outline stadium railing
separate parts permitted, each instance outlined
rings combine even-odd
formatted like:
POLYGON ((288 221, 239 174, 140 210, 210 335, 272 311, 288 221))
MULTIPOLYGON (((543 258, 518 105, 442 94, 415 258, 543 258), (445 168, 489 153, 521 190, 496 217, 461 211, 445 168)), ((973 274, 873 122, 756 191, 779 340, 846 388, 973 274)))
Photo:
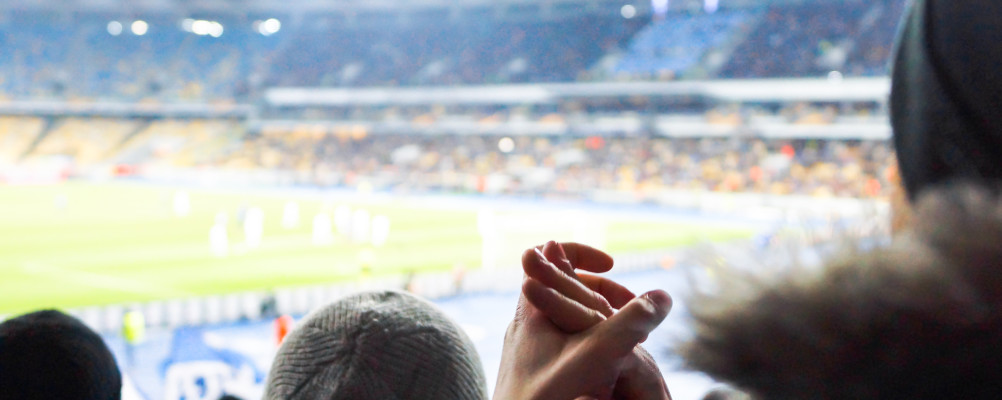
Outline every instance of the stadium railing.
MULTIPOLYGON (((170 329, 188 326, 200 326, 258 320, 279 315, 303 315, 314 309, 350 293, 371 290, 406 290, 428 299, 436 299, 459 295, 485 293, 508 293, 517 291, 521 283, 522 273, 520 268, 500 268, 491 270, 472 270, 459 275, 451 273, 433 273, 410 276, 403 275, 375 278, 366 278, 344 283, 285 288, 278 288, 272 291, 259 291, 139 303, 87 307, 68 310, 70 314, 74 315, 96 331, 106 334, 117 334, 121 332, 124 313, 134 310, 142 312, 148 327, 170 329)), ((616 272, 620 273, 657 268, 672 264, 679 254, 679 250, 665 250, 631 254, 617 255, 616 272)))

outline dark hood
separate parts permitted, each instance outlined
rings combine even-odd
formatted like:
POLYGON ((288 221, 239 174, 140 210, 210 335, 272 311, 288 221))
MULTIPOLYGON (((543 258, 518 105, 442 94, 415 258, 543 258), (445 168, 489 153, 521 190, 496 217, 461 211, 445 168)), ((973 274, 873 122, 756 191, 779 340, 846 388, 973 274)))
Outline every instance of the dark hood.
POLYGON ((992 182, 1002 179, 1002 0, 914 0, 900 30, 892 75, 891 117, 902 177, 910 198, 914 200, 920 192, 932 186, 956 180, 992 182))

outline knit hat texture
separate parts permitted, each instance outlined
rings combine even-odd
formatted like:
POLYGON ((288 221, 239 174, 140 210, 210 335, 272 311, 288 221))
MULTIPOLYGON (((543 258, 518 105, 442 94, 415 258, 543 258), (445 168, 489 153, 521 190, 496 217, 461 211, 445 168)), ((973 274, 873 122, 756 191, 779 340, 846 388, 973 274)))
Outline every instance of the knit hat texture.
POLYGON ((121 398, 122 378, 112 353, 98 335, 77 319, 54 310, 46 310, 20 316, 0 324, 0 400, 64 399, 85 400, 116 400, 121 398))
POLYGON ((270 371, 265 399, 381 400, 406 399, 473 400, 487 399, 485 375, 477 353, 471 341, 458 326, 432 304, 407 293, 391 291, 379 291, 350 295, 310 314, 288 335, 280 348, 270 371))
POLYGON ((892 77, 891 116, 902 179, 912 201, 927 188, 957 181, 970 181, 997 185, 1002 179, 1002 70, 998 67, 1002 59, 1002 2, 995 0, 914 0, 899 33, 892 77))

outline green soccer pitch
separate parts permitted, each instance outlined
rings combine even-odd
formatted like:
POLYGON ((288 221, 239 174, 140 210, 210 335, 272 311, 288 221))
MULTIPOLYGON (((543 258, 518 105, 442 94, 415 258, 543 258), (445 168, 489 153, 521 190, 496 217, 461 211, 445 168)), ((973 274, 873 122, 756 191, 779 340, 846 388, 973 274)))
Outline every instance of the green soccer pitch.
MULTIPOLYGON (((370 274, 448 271, 458 267, 479 268, 482 254, 477 211, 403 200, 368 201, 364 206, 372 215, 386 215, 392 223, 386 245, 374 248, 338 238, 330 246, 315 246, 311 239, 313 215, 332 211, 335 204, 363 207, 357 203, 337 202, 299 194, 185 189, 190 201, 190 214, 180 218, 171 210, 176 189, 154 186, 87 183, 71 183, 58 185, 0 187, 0 314, 11 314, 47 307, 65 308, 146 301, 353 280, 360 275, 360 259, 368 260, 370 274), (242 248, 243 233, 235 216, 248 205, 263 210, 263 239, 258 249, 242 248), (221 258, 211 254, 208 233, 220 213, 226 214, 230 254, 221 258), (298 202, 301 223, 290 230, 281 225, 283 210, 288 201, 298 202)), ((606 250, 614 254, 682 246, 705 240, 715 241, 750 237, 753 233, 745 228, 625 219, 606 222, 606 250)))

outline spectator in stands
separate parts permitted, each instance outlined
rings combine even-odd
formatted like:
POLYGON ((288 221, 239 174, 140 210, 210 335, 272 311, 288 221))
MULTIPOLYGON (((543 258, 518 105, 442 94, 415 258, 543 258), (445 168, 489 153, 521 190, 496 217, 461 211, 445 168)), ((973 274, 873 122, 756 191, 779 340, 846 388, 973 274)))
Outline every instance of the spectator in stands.
POLYGON ((0 324, 0 400, 56 399, 115 400, 122 398, 122 377, 112 354, 100 336, 75 318, 53 310, 46 310, 20 316, 0 324))
POLYGON ((940 0, 919 0, 913 4, 899 39, 892 79, 891 115, 902 178, 911 199, 915 199, 928 188, 962 179, 990 182, 1002 181, 1002 105, 1002 75, 997 71, 1002 54, 1002 3, 985 0, 946 1, 940 0))
POLYGON ((286 338, 279 350, 268 378, 265 398, 278 400, 311 399, 353 399, 419 399, 470 400, 487 399, 484 373, 475 348, 461 328, 433 305, 408 293, 386 291, 360 293, 343 298, 307 316, 286 338))
POLYGON ((924 191, 917 203, 914 225, 889 246, 865 254, 844 254, 818 269, 799 268, 772 281, 735 272, 720 281, 720 294, 696 296, 689 304, 695 323, 695 338, 681 350, 690 366, 743 389, 758 399, 893 399, 995 399, 1002 395, 1002 281, 996 269, 1002 260, 1002 201, 986 190, 969 188, 924 191))
MULTIPOLYGON (((765 277, 736 269, 721 275, 714 294, 700 293, 688 303, 695 325, 694 338, 681 349, 688 366, 739 387, 756 399, 939 399, 943 398, 996 399, 1002 392, 1002 278, 996 271, 1002 259, 1002 197, 985 188, 962 186, 925 191, 917 202, 914 223, 888 247, 865 253, 845 253, 819 268, 796 268, 782 275, 765 277)), ((571 264, 592 272, 608 270, 593 265, 609 256, 571 243, 566 257, 552 241, 539 256, 522 258, 527 277, 516 317, 508 332, 495 398, 555 398, 598 397, 627 390, 621 387, 659 374, 656 367, 630 369, 629 346, 635 345, 664 318, 654 294, 638 299, 614 282, 598 277, 573 273, 571 264), (619 313, 610 311, 619 304, 625 304, 619 313)), ((663 398, 661 389, 650 388, 614 398, 663 398)), ((739 399, 742 393, 730 393, 724 398, 739 399)))
MULTIPOLYGON (((767 280, 734 271, 721 277, 719 294, 697 296, 691 309, 696 325, 695 337, 682 351, 690 366, 735 384, 759 399, 800 398, 835 399, 929 398, 995 399, 1002 395, 1002 286, 996 266, 1002 261, 1002 203, 997 190, 1002 167, 997 151, 1001 126, 1002 78, 995 66, 1002 56, 1001 4, 985 0, 954 1, 916 0, 900 37, 893 80, 892 115, 902 174, 911 199, 917 204, 912 224, 889 247, 862 254, 846 254, 817 269, 797 268, 789 273, 767 280), (956 186, 965 180, 977 186, 956 186)), ((611 281, 582 290, 584 280, 571 273, 557 274, 558 279, 548 283, 539 278, 539 266, 558 263, 548 257, 544 262, 524 264, 528 275, 520 307, 547 316, 536 323, 589 330, 561 337, 582 341, 599 339, 598 332, 616 329, 617 314, 605 320, 593 301, 611 281)), ((584 367, 583 376, 621 373, 617 364, 546 364, 549 377, 584 367)), ((542 340, 511 335, 507 348, 532 347, 542 340)), ((552 358, 560 360, 572 355, 577 348, 559 349, 552 358)), ((590 385, 564 389, 575 395, 592 393, 590 385)), ((611 341, 593 351, 620 349, 620 342, 611 341)), ((502 370, 520 367, 503 361, 502 370)))

